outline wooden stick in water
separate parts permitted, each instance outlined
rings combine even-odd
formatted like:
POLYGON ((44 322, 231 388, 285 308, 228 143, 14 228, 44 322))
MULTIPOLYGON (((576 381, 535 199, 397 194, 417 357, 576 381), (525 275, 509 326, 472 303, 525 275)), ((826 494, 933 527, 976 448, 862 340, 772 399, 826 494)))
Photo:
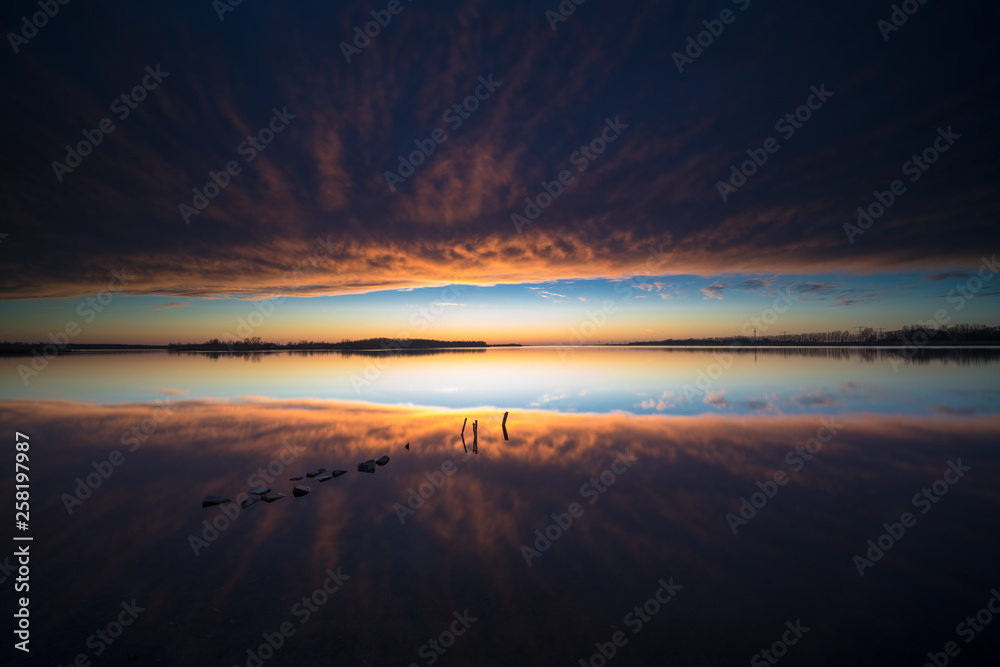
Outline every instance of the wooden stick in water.
POLYGON ((506 428, 506 422, 509 412, 505 412, 503 416, 502 423, 502 428, 505 441, 509 439, 508 434, 506 428))

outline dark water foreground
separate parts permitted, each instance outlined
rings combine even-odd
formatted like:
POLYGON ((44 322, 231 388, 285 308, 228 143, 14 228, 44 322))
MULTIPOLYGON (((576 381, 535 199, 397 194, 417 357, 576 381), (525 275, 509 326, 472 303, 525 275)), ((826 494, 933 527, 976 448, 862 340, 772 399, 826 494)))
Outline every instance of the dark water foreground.
MULTIPOLYGON (((923 664, 953 640, 954 665, 990 664, 1000 645, 1000 616, 983 610, 1000 582, 1000 458, 997 447, 1000 417, 842 415, 642 417, 511 412, 506 442, 494 411, 405 410, 313 401, 198 401, 110 406, 9 400, 0 411, 4 433, 26 432, 31 442, 31 564, 32 664, 70 665, 81 654, 95 664, 189 665, 509 665, 772 664, 845 665, 923 664), (238 511, 234 505, 201 508, 204 495, 237 496, 252 486, 269 486, 289 497, 238 511), (459 434, 464 417, 479 420, 479 454, 466 456, 459 434), (333 481, 287 481, 319 467, 350 471, 333 481), (356 463, 387 454, 392 460, 373 475, 357 472, 356 463), (293 499, 290 488, 304 482, 312 493, 293 499)), ((0 589, 12 610, 14 577, 6 571, 0 589)))

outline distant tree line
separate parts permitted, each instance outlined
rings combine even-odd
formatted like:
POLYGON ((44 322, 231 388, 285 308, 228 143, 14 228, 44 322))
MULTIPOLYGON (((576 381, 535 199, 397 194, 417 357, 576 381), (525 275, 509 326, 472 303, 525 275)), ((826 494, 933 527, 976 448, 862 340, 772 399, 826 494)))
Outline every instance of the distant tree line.
POLYGON ((384 350, 389 351, 415 349, 444 348, 484 348, 488 345, 483 341, 446 341, 430 339, 392 338, 381 337, 355 340, 345 339, 335 343, 323 341, 312 341, 304 339, 297 342, 291 342, 284 344, 264 341, 258 336, 231 341, 222 341, 215 337, 203 343, 188 344, 177 343, 166 346, 170 350, 220 350, 237 351, 266 350, 304 350, 315 349, 338 350, 384 350))
POLYGON ((764 345, 913 345, 1000 344, 1000 327, 977 324, 959 324, 936 327, 917 324, 904 326, 900 329, 888 331, 871 327, 859 327, 852 330, 840 330, 806 333, 764 333, 756 337, 743 335, 680 339, 671 339, 652 342, 636 342, 629 345, 710 345, 715 344, 764 345))

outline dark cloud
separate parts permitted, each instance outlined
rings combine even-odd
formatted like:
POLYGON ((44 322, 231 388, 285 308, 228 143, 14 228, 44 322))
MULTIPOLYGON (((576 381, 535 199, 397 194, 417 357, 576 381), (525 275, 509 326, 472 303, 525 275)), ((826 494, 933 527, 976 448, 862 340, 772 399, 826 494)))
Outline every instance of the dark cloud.
POLYGON ((748 399, 737 403, 743 405, 753 412, 780 412, 780 410, 775 404, 770 401, 762 399, 748 399))
POLYGON ((791 288, 794 293, 812 295, 822 295, 827 294, 838 288, 839 284, 835 282, 825 282, 823 283, 800 283, 794 284, 791 288))
POLYGON ((734 286, 737 289, 742 289, 748 291, 752 291, 763 290, 768 288, 776 282, 777 277, 767 278, 769 279, 755 278, 750 278, 734 286))
POLYGON ((722 291, 729 287, 730 282, 715 282, 710 285, 699 290, 704 294, 704 299, 716 299, 723 300, 722 291))
MULTIPOLYGON (((1000 149, 989 92, 998 84, 997 48, 989 23, 958 7, 928 5, 886 43, 875 26, 886 8, 854 0, 832 12, 827 6, 770 7, 755 2, 681 74, 670 56, 714 14, 704 6, 647 2, 582 6, 553 32, 543 13, 550 5, 536 2, 404 4, 405 10, 348 64, 339 45, 370 17, 364 4, 307 5, 242 3, 221 22, 210 3, 135 3, 117 7, 68 5, 4 66, 0 79, 5 114, 0 204, 5 212, 0 289, 7 298, 79 295, 105 288, 111 270, 127 266, 138 275, 127 291, 189 297, 229 294, 252 296, 285 289, 320 295, 471 281, 484 284, 625 275, 644 260, 650 245, 673 254, 663 274, 749 274, 932 271, 931 279, 976 267, 982 248, 997 247, 997 191, 989 177, 1000 149), (962 136, 852 245, 842 229, 901 173, 903 163, 932 143, 939 127, 949 126, 962 136), (724 203, 715 184, 772 136, 781 147, 724 203), (116 127, 59 183, 51 167, 105 119, 116 127), (820 84, 834 93, 789 139, 776 132, 775 121, 800 107, 820 84), (440 129, 448 136, 392 192, 384 177, 440 129), (135 88, 157 64, 170 74, 122 119, 112 101, 135 88), (244 143, 286 109, 293 117, 249 163, 244 143), (229 183, 187 225, 177 207, 197 202, 212 177, 229 183), (518 232, 510 219, 541 194, 556 198, 518 232), (303 279, 300 274, 318 239, 333 236, 339 244, 303 279), (462 102, 474 107, 456 128, 445 113, 462 102), (474 98, 482 76, 501 83, 484 99, 474 98), (580 173, 581 148, 593 142, 594 154, 580 173), (610 125, 620 128, 613 142, 597 141, 610 125), (220 177, 231 160, 241 172, 220 177), (562 170, 574 179, 567 186, 557 183, 562 170)), ((740 289, 767 289, 766 278, 745 280, 740 289)), ((13 31, 20 19, 12 9, 3 27, 13 31)))
POLYGON ((934 274, 925 276, 926 280, 934 281, 955 280, 966 280, 970 275, 969 273, 961 271, 953 271, 949 272, 934 274))
POLYGON ((840 401, 834 398, 821 393, 808 393, 794 396, 789 399, 790 403, 811 408, 816 407, 828 407, 840 405, 840 401))
POLYGON ((974 407, 958 409, 947 406, 935 406, 932 412, 939 414, 956 415, 965 416, 974 414, 978 411, 974 407))

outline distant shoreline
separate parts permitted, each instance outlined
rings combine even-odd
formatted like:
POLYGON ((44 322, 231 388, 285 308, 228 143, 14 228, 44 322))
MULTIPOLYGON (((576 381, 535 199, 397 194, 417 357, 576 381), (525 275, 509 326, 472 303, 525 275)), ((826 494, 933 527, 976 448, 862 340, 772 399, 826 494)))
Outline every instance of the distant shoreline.
POLYGON ((666 341, 662 342, 614 343, 578 345, 550 344, 533 345, 529 344, 434 345, 387 347, 348 346, 336 344, 285 345, 277 344, 246 345, 241 344, 215 346, 203 344, 165 345, 93 344, 73 344, 60 348, 51 344, 24 345, 12 344, 0 344, 0 357, 32 356, 36 355, 53 356, 77 353, 162 351, 177 352, 204 352, 230 354, 273 352, 399 353, 433 351, 483 351, 490 348, 542 348, 551 347, 588 349, 605 348, 641 348, 664 347, 670 348, 761 349, 892 349, 918 351, 922 349, 1000 349, 1000 341, 977 342, 929 341, 921 345, 876 342, 828 343, 806 342, 762 342, 754 343, 714 341, 666 341))
POLYGON ((578 339, 570 342, 540 345, 513 343, 488 343, 484 341, 377 337, 335 342, 302 340, 283 344, 263 340, 259 337, 248 337, 241 340, 221 340, 216 337, 200 343, 173 343, 156 345, 109 343, 87 344, 70 343, 65 335, 60 343, 56 337, 52 342, 0 342, 0 356, 38 356, 51 357, 74 352, 107 352, 164 350, 175 352, 246 353, 290 351, 307 352, 401 353, 440 350, 483 351, 488 348, 550 347, 572 348, 635 348, 652 347, 754 349, 777 348, 813 348, 817 349, 860 348, 904 349, 909 352, 926 348, 1000 348, 1000 327, 977 324, 962 324, 942 329, 906 326, 898 330, 888 331, 859 327, 856 334, 845 331, 781 334, 751 335, 622 342, 578 339))
POLYGON ((239 342, 225 343, 214 341, 203 343, 154 345, 108 343, 90 344, 18 343, 0 343, 0 356, 27 356, 40 355, 49 357, 78 352, 170 351, 189 352, 241 353, 246 352, 297 351, 382 352, 394 352, 451 349, 472 350, 483 350, 489 347, 521 347, 516 343, 489 345, 483 341, 441 341, 422 339, 399 340, 385 339, 368 339, 361 341, 346 341, 338 343, 301 343, 287 344, 260 342, 239 342))

